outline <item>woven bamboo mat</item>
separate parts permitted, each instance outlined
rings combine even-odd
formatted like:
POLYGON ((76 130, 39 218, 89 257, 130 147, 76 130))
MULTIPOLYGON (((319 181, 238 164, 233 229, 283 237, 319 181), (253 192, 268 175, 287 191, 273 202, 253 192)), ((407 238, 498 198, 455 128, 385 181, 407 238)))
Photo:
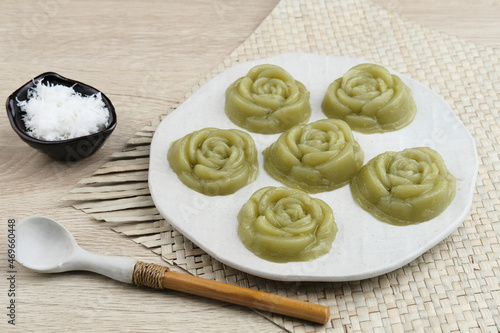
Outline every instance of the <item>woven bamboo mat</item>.
POLYGON ((436 32, 407 21, 369 1, 363 0, 321 1, 283 0, 250 37, 189 93, 186 97, 212 77, 237 63, 289 52, 306 52, 336 56, 351 56, 379 63, 414 78, 444 97, 474 137, 477 145, 480 163, 477 185, 470 214, 459 229, 439 244, 409 264, 393 272, 369 280, 341 283, 295 283, 277 282, 255 277, 232 269, 213 259, 176 231, 159 215, 150 197, 147 183, 149 147, 154 132, 161 119, 155 119, 132 137, 123 151, 112 155, 109 161, 88 178, 82 179, 66 198, 75 207, 93 216, 96 220, 108 222, 113 229, 150 249, 172 264, 178 265, 192 274, 330 306, 332 314, 330 322, 322 327, 275 315, 264 314, 287 331, 304 332, 318 331, 333 332, 407 331, 416 332, 500 332, 500 229, 499 214, 500 138, 499 95, 500 51, 436 32))

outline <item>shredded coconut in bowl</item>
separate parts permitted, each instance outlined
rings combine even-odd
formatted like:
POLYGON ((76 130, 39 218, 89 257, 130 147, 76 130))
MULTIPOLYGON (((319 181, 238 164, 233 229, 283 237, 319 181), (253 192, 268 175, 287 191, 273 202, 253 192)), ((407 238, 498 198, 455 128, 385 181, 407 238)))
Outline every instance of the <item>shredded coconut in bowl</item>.
POLYGON ((108 126, 110 117, 109 112, 105 105, 100 93, 89 96, 83 96, 71 87, 60 85, 56 85, 48 83, 45 86, 40 80, 35 83, 35 87, 28 91, 27 100, 22 101, 18 101, 18 105, 26 114, 23 118, 29 135, 35 138, 46 141, 59 141, 84 136, 98 132, 108 126))

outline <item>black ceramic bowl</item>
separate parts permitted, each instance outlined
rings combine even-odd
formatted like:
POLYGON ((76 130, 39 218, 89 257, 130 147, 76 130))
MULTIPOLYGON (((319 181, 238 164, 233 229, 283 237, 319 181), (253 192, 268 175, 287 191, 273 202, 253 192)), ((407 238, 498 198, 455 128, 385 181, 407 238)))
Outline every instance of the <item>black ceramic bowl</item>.
POLYGON ((52 72, 48 72, 42 74, 31 80, 18 89, 9 96, 6 103, 7 113, 12 127, 19 137, 29 145, 57 160, 66 161, 71 162, 81 160, 95 153, 103 144, 116 127, 117 121, 115 110, 110 100, 101 92, 102 99, 110 114, 109 125, 103 130, 93 134, 65 140, 55 141, 46 141, 37 139, 27 134, 27 130, 23 118, 25 114, 18 105, 18 101, 22 101, 27 99, 28 90, 34 87, 36 82, 42 79, 44 84, 48 83, 73 87, 74 90, 84 96, 89 96, 97 93, 100 91, 81 82, 66 78, 52 72))

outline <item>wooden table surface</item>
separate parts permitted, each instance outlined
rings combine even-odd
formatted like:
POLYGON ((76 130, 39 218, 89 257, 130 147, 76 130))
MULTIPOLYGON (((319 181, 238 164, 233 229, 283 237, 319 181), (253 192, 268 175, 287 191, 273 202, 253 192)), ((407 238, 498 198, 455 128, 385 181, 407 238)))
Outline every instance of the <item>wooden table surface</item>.
MULTIPOLYGON (((282 330, 249 309, 170 291, 154 291, 125 285, 94 274, 77 272, 54 275, 43 275, 30 272, 16 264, 15 284, 16 326, 8 324, 7 312, 9 288, 6 243, 9 219, 19 220, 28 215, 41 214, 60 220, 72 233, 83 248, 100 254, 129 256, 161 264, 162 260, 156 255, 71 207, 59 199, 74 187, 79 179, 89 176, 105 162, 110 154, 123 148, 127 139, 151 120, 164 113, 169 105, 182 99, 191 88, 247 38, 270 12, 278 1, 226 1, 222 0, 162 1, 136 1, 90 0, 86 1, 52 0, 27 2, 4 0, 0 6, 0 96, 5 100, 9 94, 30 79, 45 71, 53 71, 87 83, 105 92, 115 105, 119 117, 118 127, 101 150, 86 160, 71 164, 54 161, 27 146, 12 130, 5 114, 0 124, 1 148, 0 167, 2 198, 1 202, 0 257, 1 294, 0 331, 82 331, 228 331, 276 332, 282 330)), ((450 1, 373 0, 387 9, 399 13, 405 18, 434 29, 495 47, 500 47, 500 0, 450 1)))

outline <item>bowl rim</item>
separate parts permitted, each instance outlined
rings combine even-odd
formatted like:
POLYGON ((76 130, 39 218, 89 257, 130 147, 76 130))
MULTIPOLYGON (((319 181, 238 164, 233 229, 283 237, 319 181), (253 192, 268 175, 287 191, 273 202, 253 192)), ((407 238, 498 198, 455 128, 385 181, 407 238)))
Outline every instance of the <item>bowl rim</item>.
POLYGON ((8 96, 6 103, 6 107, 9 120, 13 129, 23 140, 44 145, 61 145, 71 143, 82 140, 89 139, 112 132, 115 128, 117 124, 117 118, 115 109, 110 99, 101 91, 94 87, 80 81, 65 77, 55 72, 48 71, 38 75, 25 83, 8 96), (101 96, 111 116, 110 122, 106 128, 95 133, 68 139, 51 141, 38 139, 29 135, 20 127, 16 118, 16 114, 22 112, 17 105, 17 97, 20 91, 31 88, 37 80, 54 77, 65 83, 70 87, 78 85, 94 91, 101 94, 101 96))

